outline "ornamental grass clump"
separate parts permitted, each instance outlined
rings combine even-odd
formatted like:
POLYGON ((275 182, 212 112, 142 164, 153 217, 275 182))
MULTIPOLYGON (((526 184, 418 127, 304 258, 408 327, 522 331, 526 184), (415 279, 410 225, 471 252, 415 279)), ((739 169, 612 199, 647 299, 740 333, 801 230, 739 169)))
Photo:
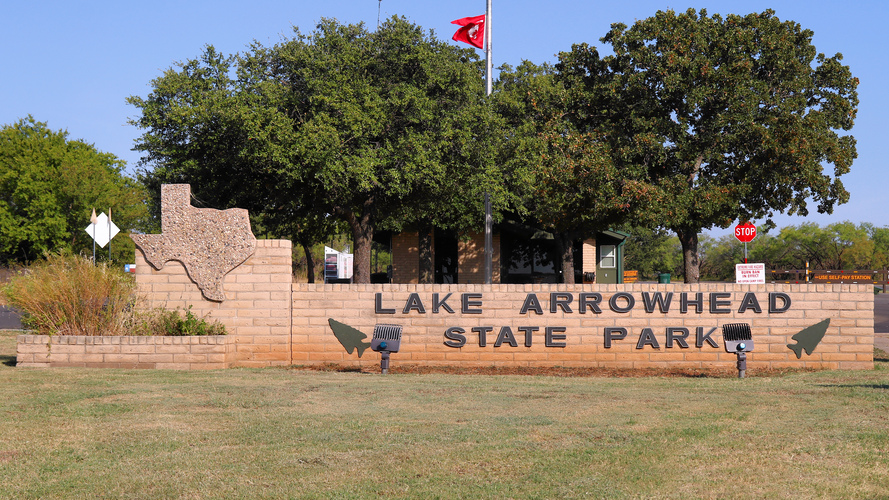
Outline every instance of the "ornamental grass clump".
POLYGON ((85 257, 68 254, 47 254, 45 260, 35 263, 11 279, 3 291, 10 305, 23 312, 22 324, 46 335, 126 335, 131 311, 135 301, 135 282, 130 276, 103 263, 95 265, 85 257))
POLYGON ((131 275, 104 263, 94 264, 89 258, 68 254, 47 254, 45 260, 34 264, 12 278, 2 291, 10 306, 23 311, 22 322, 25 327, 44 335, 121 336, 144 335, 225 335, 225 327, 217 322, 211 323, 193 314, 190 309, 183 313, 159 309, 145 310, 137 307, 136 283, 131 275))

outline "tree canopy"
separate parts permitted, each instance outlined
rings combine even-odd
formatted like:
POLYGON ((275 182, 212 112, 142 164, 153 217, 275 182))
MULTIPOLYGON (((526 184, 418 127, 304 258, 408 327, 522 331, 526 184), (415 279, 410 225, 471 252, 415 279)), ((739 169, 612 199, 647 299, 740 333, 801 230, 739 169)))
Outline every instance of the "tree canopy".
POLYGON ((583 43, 560 55, 557 71, 571 94, 568 110, 580 130, 595 131, 610 143, 612 159, 619 169, 644 167, 644 180, 656 188, 656 200, 646 208, 657 213, 661 225, 676 232, 682 244, 686 282, 699 280, 697 254, 698 232, 715 226, 726 227, 736 220, 765 220, 768 227, 775 212, 806 215, 810 198, 817 204, 817 211, 827 213, 850 197, 839 178, 849 170, 856 153, 854 137, 840 133, 851 129, 858 105, 857 82, 839 54, 829 57, 817 53, 811 41, 813 33, 792 21, 780 21, 770 9, 760 14, 719 16, 690 10, 680 14, 666 10, 631 26, 616 23, 601 41, 611 46, 613 55, 601 56, 595 48, 583 43))
POLYGON ((142 162, 147 183, 190 182, 197 196, 220 209, 235 205, 250 209, 269 234, 300 239, 298 227, 310 228, 319 236, 318 214, 338 218, 350 226, 355 244, 355 282, 369 283, 370 251, 374 230, 385 229, 399 230, 416 223, 460 230, 483 227, 482 193, 489 191, 502 201, 502 192, 484 140, 491 119, 484 102, 481 64, 471 50, 455 47, 395 16, 370 33, 363 25, 342 25, 331 19, 322 20, 312 34, 306 36, 297 30, 293 38, 268 48, 255 44, 244 54, 225 58, 209 46, 201 58, 184 63, 152 82, 153 90, 147 99, 132 96, 129 101, 143 112, 133 123, 146 130, 136 147, 145 153, 142 162), (310 224, 293 224, 294 219, 315 221, 310 224))
POLYGON ((432 226, 464 233, 482 229, 482 193, 492 193, 496 210, 513 221, 553 235, 561 254, 563 275, 570 273, 573 240, 613 226, 660 227, 674 231, 682 245, 684 279, 695 283, 700 277, 698 234, 702 230, 751 219, 767 230, 775 213, 807 215, 810 202, 825 213, 849 198, 841 180, 856 156, 855 139, 843 131, 851 130, 857 110, 857 82, 839 54, 827 58, 812 46, 812 33, 794 22, 778 20, 773 11, 724 17, 690 9, 680 14, 668 10, 630 26, 615 23, 602 40, 614 53, 602 57, 596 48, 582 43, 561 54, 555 67, 524 62, 516 69, 502 67, 494 96, 484 96, 482 63, 472 50, 456 47, 395 16, 370 33, 363 24, 347 25, 325 19, 308 35, 296 30, 293 37, 268 48, 256 43, 242 54, 223 56, 209 45, 200 57, 180 64, 153 81, 150 96, 129 98, 142 114, 132 122, 145 131, 135 147, 143 152, 141 179, 156 193, 161 182, 189 182, 197 198, 216 208, 248 207, 259 233, 311 244, 344 225, 350 228, 355 246, 356 282, 369 282, 371 240, 377 230, 419 229, 423 245, 432 226))
MULTIPOLYGON (((0 263, 28 262, 42 257, 44 253, 68 250, 76 252, 92 251, 92 239, 84 230, 89 224, 92 210, 107 211, 111 208, 113 221, 123 232, 142 228, 146 214, 143 189, 123 173, 124 163, 113 155, 99 151, 92 145, 82 141, 69 139, 66 130, 52 131, 47 125, 30 117, 0 128, 0 263)), ((131 239, 118 237, 113 240, 114 258, 131 263, 134 247, 131 239)))
POLYGON ((643 200, 648 201, 655 193, 626 167, 620 171, 612 160, 607 141, 594 132, 578 130, 567 118, 567 94, 553 67, 524 61, 518 68, 502 67, 493 105, 504 131, 498 150, 498 160, 504 168, 510 199, 511 217, 517 218, 514 222, 529 226, 534 231, 552 234, 561 262, 562 278, 565 283, 574 283, 574 242, 616 225, 643 220, 647 212, 637 210, 643 200))

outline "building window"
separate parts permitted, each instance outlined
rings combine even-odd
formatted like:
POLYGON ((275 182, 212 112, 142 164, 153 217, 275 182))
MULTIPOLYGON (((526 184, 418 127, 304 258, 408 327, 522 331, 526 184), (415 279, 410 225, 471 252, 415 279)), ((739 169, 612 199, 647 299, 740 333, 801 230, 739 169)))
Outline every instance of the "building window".
POLYGON ((601 245, 599 249, 600 253, 599 266, 602 268, 616 268, 616 245, 601 245))
MULTIPOLYGON (((557 283, 556 262, 553 240, 532 240, 513 237, 508 237, 505 243, 504 261, 505 283, 519 284, 526 283, 557 283)), ((501 235, 501 242, 505 239, 501 235)))

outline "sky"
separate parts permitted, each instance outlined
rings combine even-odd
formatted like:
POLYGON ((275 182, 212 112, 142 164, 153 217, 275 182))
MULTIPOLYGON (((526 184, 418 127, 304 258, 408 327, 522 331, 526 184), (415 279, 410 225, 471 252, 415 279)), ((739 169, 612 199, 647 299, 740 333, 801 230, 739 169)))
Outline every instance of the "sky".
MULTIPOLYGON (((126 103, 127 96, 148 96, 152 81, 178 62, 199 56, 207 44, 226 54, 245 51, 254 40, 268 47, 292 35, 295 27, 309 34, 321 18, 334 18, 343 23, 364 23, 374 29, 378 21, 398 14, 449 41, 456 27, 449 22, 458 18, 485 14, 485 0, 436 2, 397 0, 349 0, 303 1, 159 0, 148 2, 83 0, 78 2, 33 0, 25 2, 5 2, 0 20, 0 125, 8 125, 30 115, 53 130, 67 130, 70 139, 81 139, 126 161, 128 173, 134 173, 141 154, 131 149, 142 132, 128 123, 139 111, 126 103)), ((841 178, 852 198, 829 215, 817 214, 813 203, 808 217, 778 215, 775 220, 779 227, 813 221, 823 226, 843 220, 889 227, 889 210, 884 210, 889 174, 883 163, 881 145, 889 128, 889 98, 885 94, 889 60, 883 29, 889 14, 889 3, 884 0, 860 0, 845 3, 823 0, 635 0, 631 2, 558 0, 492 0, 493 66, 505 63, 515 66, 524 60, 555 63, 559 52, 571 50, 572 44, 585 42, 603 48, 599 40, 614 22, 628 24, 652 16, 659 10, 707 9, 708 14, 745 14, 773 9, 781 20, 791 20, 814 32, 813 42, 817 50, 830 56, 841 52, 853 75, 860 79, 858 115, 851 133, 857 141, 859 155, 850 172, 841 178)), ((731 233, 731 228, 709 231, 713 237, 731 233)))

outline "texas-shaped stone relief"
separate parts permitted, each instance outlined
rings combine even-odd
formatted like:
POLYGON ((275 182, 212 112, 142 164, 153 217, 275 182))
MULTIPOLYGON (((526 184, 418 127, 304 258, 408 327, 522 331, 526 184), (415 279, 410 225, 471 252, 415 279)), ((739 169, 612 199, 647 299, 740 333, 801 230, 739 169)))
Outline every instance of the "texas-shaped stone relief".
POLYGON ((190 203, 190 184, 168 184, 161 187, 161 234, 135 234, 131 236, 135 243, 143 252, 148 263, 160 271, 170 259, 181 262, 190 278, 199 288, 205 298, 215 301, 224 301, 223 280, 226 274, 244 262, 255 252, 256 239, 252 232, 247 210, 237 208, 222 210, 192 207, 190 203))

